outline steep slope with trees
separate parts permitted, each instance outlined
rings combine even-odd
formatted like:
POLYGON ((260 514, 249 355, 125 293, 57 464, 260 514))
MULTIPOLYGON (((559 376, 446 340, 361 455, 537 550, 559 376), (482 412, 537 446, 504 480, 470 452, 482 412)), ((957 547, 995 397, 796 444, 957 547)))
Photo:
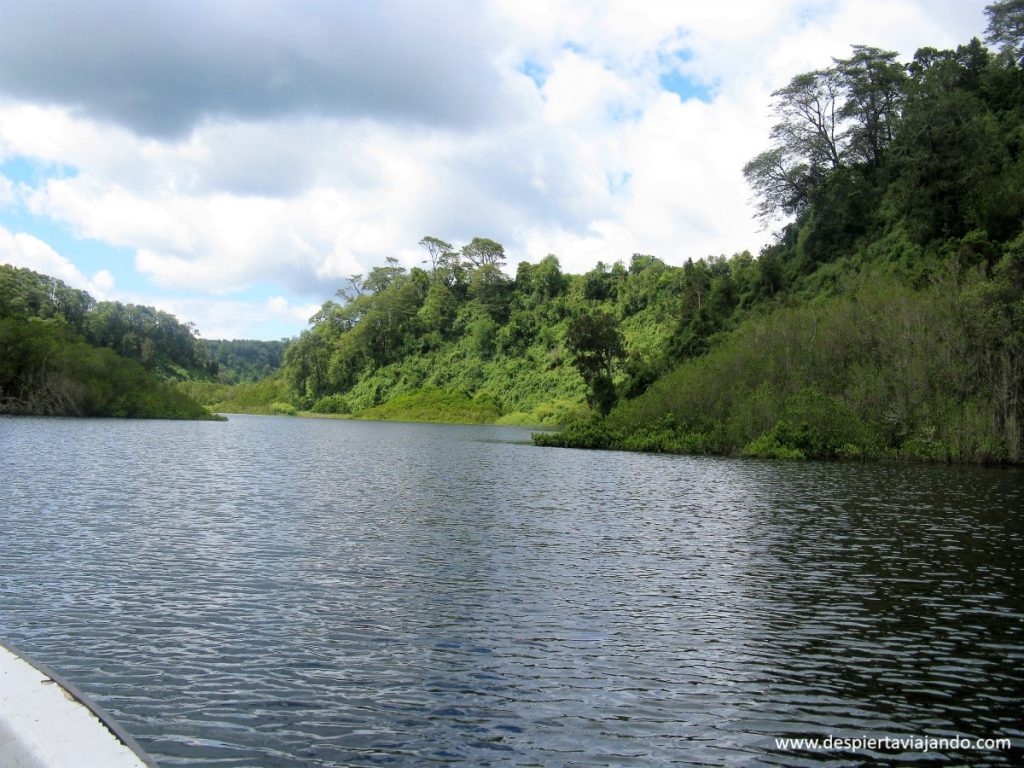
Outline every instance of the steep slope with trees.
POLYGON ((921 49, 905 67, 892 52, 861 46, 826 70, 800 75, 775 93, 778 122, 771 134, 772 145, 743 169, 760 201, 759 214, 767 220, 794 217, 757 261, 775 293, 770 312, 755 313, 703 349, 691 347, 684 362, 641 396, 621 403, 604 419, 577 422, 558 435, 538 435, 541 444, 671 451, 701 451, 789 457, 902 456, 952 461, 1020 463, 1024 457, 1024 79, 1024 2, 1009 0, 988 6, 990 51, 977 39, 954 50, 921 49))
POLYGON ((211 373, 215 373, 218 381, 228 384, 234 384, 242 382, 254 382, 273 376, 281 367, 287 341, 240 340, 212 340, 202 339, 200 341, 210 362, 206 367, 211 373))

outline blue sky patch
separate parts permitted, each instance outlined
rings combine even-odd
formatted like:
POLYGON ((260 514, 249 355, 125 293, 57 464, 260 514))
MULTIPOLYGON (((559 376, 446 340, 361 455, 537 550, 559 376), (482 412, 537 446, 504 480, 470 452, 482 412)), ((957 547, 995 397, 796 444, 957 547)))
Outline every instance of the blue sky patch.
POLYGON ((688 77, 675 70, 660 76, 659 82, 663 90, 677 94, 683 102, 694 99, 709 103, 713 100, 713 88, 706 84, 688 77))
POLYGON ((692 60, 693 56, 691 51, 685 49, 677 51, 670 55, 660 57, 660 62, 664 70, 658 80, 663 90, 673 93, 679 96, 682 103, 695 98, 709 104, 713 99, 713 92, 718 83, 709 84, 684 74, 682 69, 682 65, 692 60))
POLYGON ((607 112, 610 118, 616 122, 620 123, 635 122, 639 121, 643 116, 643 111, 639 108, 627 106, 622 104, 613 103, 608 105, 607 112))
POLYGON ((543 87, 546 81, 548 75, 548 71, 538 63, 531 60, 526 60, 521 65, 520 70, 529 77, 531 78, 538 88, 543 87))
POLYGON ((23 156, 13 156, 0 163, 0 174, 16 184, 26 184, 32 187, 37 187, 50 178, 73 178, 78 175, 77 169, 70 165, 44 162, 23 156))
POLYGON ((151 290, 150 286, 134 268, 134 249, 114 246, 92 239, 78 239, 68 227, 45 217, 34 216, 19 206, 0 209, 0 225, 13 234, 23 233, 28 234, 47 244, 61 256, 72 262, 82 274, 91 279, 96 272, 106 269, 113 274, 117 291, 140 292, 151 290))

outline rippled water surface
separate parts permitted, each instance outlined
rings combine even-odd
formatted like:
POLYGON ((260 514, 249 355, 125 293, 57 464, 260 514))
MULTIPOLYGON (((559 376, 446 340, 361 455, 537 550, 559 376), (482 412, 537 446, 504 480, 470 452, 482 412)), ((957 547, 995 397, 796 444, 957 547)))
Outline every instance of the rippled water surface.
POLYGON ((525 430, 232 416, 227 424, 0 418, 0 635, 63 673, 110 710, 162 766, 531 766, 1022 764, 1024 749, 1024 476, 1017 471, 875 464, 783 463, 533 448, 525 430), (781 749, 776 737, 959 736, 1013 739, 1012 749, 850 752, 781 749))

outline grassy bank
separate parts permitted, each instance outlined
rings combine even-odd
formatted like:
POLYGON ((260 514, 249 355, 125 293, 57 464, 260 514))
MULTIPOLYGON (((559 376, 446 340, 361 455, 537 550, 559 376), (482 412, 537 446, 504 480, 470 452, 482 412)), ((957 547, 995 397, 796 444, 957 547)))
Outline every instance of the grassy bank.
POLYGON ((586 406, 568 399, 545 401, 528 411, 505 411, 496 397, 485 392, 479 392, 472 396, 461 390, 428 387, 401 394, 379 405, 352 408, 347 398, 339 394, 324 396, 305 409, 297 407, 289 395, 287 384, 279 379, 266 379, 260 382, 231 385, 208 382, 181 382, 178 388, 216 412, 264 415, 290 415, 312 417, 461 424, 485 424, 533 427, 557 427, 581 418, 587 414, 586 406))

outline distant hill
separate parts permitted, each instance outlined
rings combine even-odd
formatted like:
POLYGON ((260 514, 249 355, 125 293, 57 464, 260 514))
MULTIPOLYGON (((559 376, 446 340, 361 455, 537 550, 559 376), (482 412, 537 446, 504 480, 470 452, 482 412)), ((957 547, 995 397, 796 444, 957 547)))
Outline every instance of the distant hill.
POLYGON ((254 382, 274 375, 281 367, 287 341, 237 340, 213 340, 201 339, 201 343, 208 358, 214 365, 207 367, 215 374, 218 381, 229 384, 245 382, 254 382))

